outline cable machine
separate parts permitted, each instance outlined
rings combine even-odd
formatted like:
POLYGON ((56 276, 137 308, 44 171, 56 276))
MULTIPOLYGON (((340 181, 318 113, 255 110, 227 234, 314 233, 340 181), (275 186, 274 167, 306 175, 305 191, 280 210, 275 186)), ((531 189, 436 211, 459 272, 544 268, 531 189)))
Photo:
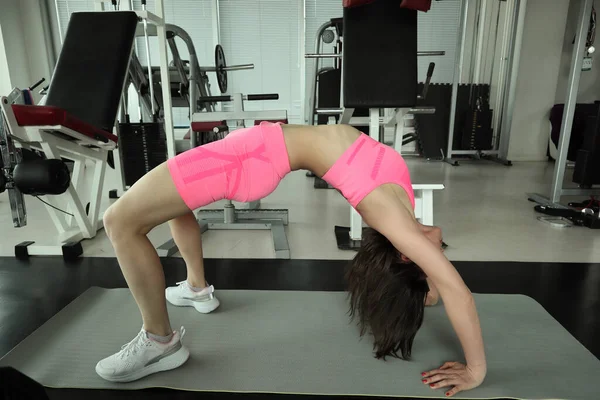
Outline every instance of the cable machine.
MULTIPOLYGON (((561 209, 568 209, 569 207, 560 203, 563 196, 591 196, 600 195, 600 189, 599 185, 581 184, 579 188, 564 188, 564 181, 567 164, 567 158, 571 136, 581 74, 584 66, 584 60, 595 50, 588 39, 588 34, 592 20, 593 0, 582 0, 578 20, 577 29, 575 37, 564 110, 560 131, 560 136, 558 146, 558 156, 555 163, 551 188, 549 196, 536 193, 528 193, 529 200, 545 206, 561 209)), ((598 129, 597 125, 593 128, 598 129)))
POLYGON ((515 90, 526 4, 528 0, 514 0, 498 1, 496 5, 490 0, 462 0, 461 5, 459 33, 457 39, 456 65, 452 87, 447 149, 443 157, 444 161, 455 166, 460 165, 455 156, 470 156, 476 159, 485 159, 509 166, 513 164, 507 158, 515 90), (464 96, 459 96, 465 64, 465 50, 467 39, 467 26, 470 1, 475 7, 476 19, 469 65, 470 89, 466 96, 469 100, 467 108, 463 107, 464 96), (491 58, 489 89, 482 89, 482 78, 487 71, 484 59, 491 58), (484 46, 487 35, 496 38, 492 46, 484 46), (462 134, 460 149, 455 149, 456 134, 462 134), (491 96, 491 88, 494 87, 495 95, 491 96), (491 28, 495 29, 495 35, 491 35, 491 28), (503 33, 499 38, 500 28, 503 33), (488 48, 492 53, 489 58, 488 48), (504 19, 499 18, 504 13, 504 19))

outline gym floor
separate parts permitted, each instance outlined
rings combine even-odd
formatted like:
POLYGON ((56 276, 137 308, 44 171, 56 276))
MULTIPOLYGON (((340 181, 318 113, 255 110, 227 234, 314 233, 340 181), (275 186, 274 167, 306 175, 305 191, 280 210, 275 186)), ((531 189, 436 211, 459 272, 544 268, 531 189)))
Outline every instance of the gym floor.
MULTIPOLYGON (((549 263, 468 262, 461 261, 454 263, 473 292, 488 293, 525 294, 536 300, 578 340, 596 356, 600 358, 600 290, 600 269, 598 265, 584 264, 549 263)), ((35 257, 26 262, 18 261, 11 257, 0 257, 0 357, 91 286, 110 288, 126 287, 115 258, 83 258, 67 266, 54 257, 35 257)), ((208 259, 206 265, 207 278, 219 289, 334 291, 342 291, 344 287, 342 276, 346 260, 208 259)), ((226 398, 245 397, 276 398, 284 396, 251 395, 216 393, 175 392, 162 389, 138 391, 115 391, 46 389, 50 398, 63 399, 79 398, 102 399, 109 397, 190 399, 195 398, 226 398)), ((181 258, 163 259, 167 285, 185 279, 185 266, 181 258)), ((309 396, 285 396, 305 398, 309 396)))
MULTIPOLYGON (((540 163, 516 163, 511 168, 484 161, 463 162, 458 168, 443 163, 409 159, 414 183, 445 183, 446 189, 434 195, 435 223, 443 228, 445 241, 450 245, 446 254, 457 268, 472 291, 478 293, 526 294, 536 300, 596 357, 600 358, 600 260, 600 241, 597 232, 586 228, 554 229, 536 220, 533 203, 528 202, 526 192, 548 193, 554 164, 540 163)), ((302 170, 289 175, 274 193, 263 201, 263 208, 289 208, 291 222, 288 231, 292 260, 274 260, 269 232, 209 232, 204 237, 207 279, 219 289, 343 291, 343 268, 354 253, 336 250, 333 225, 348 225, 348 206, 335 190, 315 190, 302 170)), ((25 262, 13 258, 13 245, 25 240, 44 242, 52 225, 42 204, 36 199, 27 199, 30 226, 20 229, 12 229, 8 198, 4 193, 0 198, 0 223, 4 225, 0 248, 0 358, 92 285, 109 288, 126 287, 110 244, 102 231, 96 239, 84 243, 85 257, 67 265, 58 257, 35 257, 25 262)), ((45 389, 51 399, 120 397, 137 398, 226 398, 246 397, 275 398, 279 395, 175 392, 165 389, 138 391, 95 391, 45 389)), ((162 259, 168 286, 185 278, 185 265, 180 257, 162 259)), ((162 226, 151 232, 151 240, 157 245, 169 239, 168 227, 162 226)), ((115 179, 108 174, 107 183, 115 179)))

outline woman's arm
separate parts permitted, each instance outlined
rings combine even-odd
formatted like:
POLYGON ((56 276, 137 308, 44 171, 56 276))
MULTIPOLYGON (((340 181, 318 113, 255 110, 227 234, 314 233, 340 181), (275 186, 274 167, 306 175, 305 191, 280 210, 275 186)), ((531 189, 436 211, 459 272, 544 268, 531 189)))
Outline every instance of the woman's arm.
POLYGON ((460 341, 463 348, 467 365, 485 373, 486 363, 480 326, 473 296, 456 270, 439 249, 434 246, 418 229, 411 228, 408 220, 398 224, 395 229, 391 229, 387 232, 382 232, 398 250, 422 268, 425 273, 437 289, 444 302, 447 314, 460 341))
MULTIPOLYGON (((427 379, 431 379, 440 387, 454 386, 450 394, 478 386, 483 380, 487 372, 486 361, 481 330, 473 296, 456 270, 443 254, 440 248, 436 247, 422 232, 418 223, 406 208, 381 202, 377 207, 369 207, 369 213, 361 213, 367 224, 381 233, 403 254, 418 265, 425 273, 438 291, 443 300, 448 317, 459 339, 463 349, 466 362, 464 380, 455 384, 449 384, 442 369, 428 372, 427 379), (434 380, 444 377, 438 381, 434 380)), ((452 371, 454 376, 457 371, 452 371)))

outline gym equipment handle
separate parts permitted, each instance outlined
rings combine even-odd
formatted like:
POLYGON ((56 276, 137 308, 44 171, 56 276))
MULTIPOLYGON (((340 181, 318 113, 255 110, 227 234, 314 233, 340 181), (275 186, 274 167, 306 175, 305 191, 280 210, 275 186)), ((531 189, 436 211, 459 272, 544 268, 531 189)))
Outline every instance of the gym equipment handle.
POLYGON ((341 108, 319 108, 315 110, 316 114, 322 115, 323 114, 329 114, 340 115, 343 113, 343 109, 341 108))
POLYGON ((254 64, 241 64, 239 65, 234 65, 222 67, 201 67, 202 70, 208 72, 227 71, 232 71, 243 70, 254 69, 254 64))
MULTIPOLYGON (((270 100, 279 100, 279 95, 275 93, 271 94, 251 94, 243 96, 243 100, 251 101, 270 100)), ((224 102, 232 101, 232 95, 223 95, 221 96, 207 96, 199 98, 198 103, 224 102)))
POLYGON ((443 56, 445 55, 445 51, 418 51, 417 54, 419 56, 443 56))
POLYGON ((308 53, 309 54, 305 54, 305 58, 342 58, 342 55, 339 53, 331 53, 327 54, 327 53, 320 54, 308 53))
POLYGON ((44 82, 45 82, 45 78, 43 78, 41 79, 37 82, 31 86, 30 85, 29 90, 33 91, 36 88, 44 82))
POLYGON ((426 78, 426 81, 423 88, 422 94, 417 96, 417 98, 421 100, 426 98, 431 79, 435 68, 435 63, 431 62, 429 65, 426 78))
POLYGON ((410 114, 434 114, 436 110, 436 108, 432 106, 425 106, 421 107, 413 107, 408 110, 409 115, 410 114))
POLYGON ((427 74, 427 78, 431 78, 432 77, 435 66, 435 63, 431 62, 429 65, 427 74))
POLYGON ((209 102, 207 103, 218 102, 222 102, 231 101, 231 96, 227 95, 222 95, 224 96, 210 96, 200 97, 198 101, 200 103, 209 102))
POLYGON ((249 101, 270 100, 277 100, 279 99, 279 95, 274 93, 275 94, 251 94, 247 95, 245 99, 249 101))

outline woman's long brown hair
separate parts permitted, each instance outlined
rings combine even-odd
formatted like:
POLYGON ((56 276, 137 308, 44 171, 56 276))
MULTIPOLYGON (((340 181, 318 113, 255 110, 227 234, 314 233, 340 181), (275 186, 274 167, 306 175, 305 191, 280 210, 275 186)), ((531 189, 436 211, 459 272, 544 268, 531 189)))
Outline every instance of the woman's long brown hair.
POLYGON ((429 289, 424 272, 415 264, 404 262, 400 253, 387 238, 372 228, 365 228, 361 248, 350 264, 345 274, 350 302, 350 315, 353 320, 358 320, 361 337, 370 331, 374 341, 373 346, 376 358, 385 360, 386 355, 406 360, 410 359, 414 339, 423 322, 425 298, 429 289))

